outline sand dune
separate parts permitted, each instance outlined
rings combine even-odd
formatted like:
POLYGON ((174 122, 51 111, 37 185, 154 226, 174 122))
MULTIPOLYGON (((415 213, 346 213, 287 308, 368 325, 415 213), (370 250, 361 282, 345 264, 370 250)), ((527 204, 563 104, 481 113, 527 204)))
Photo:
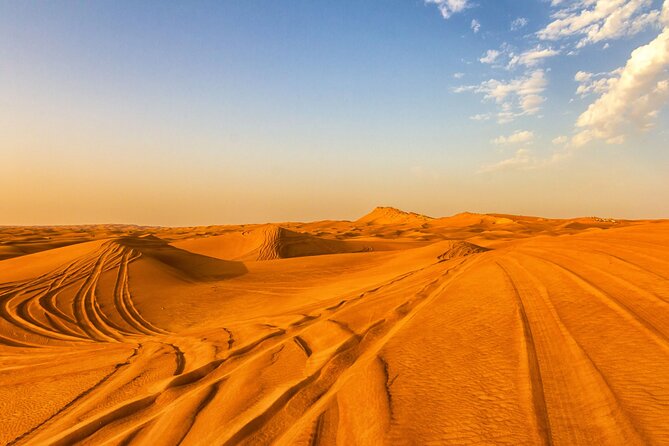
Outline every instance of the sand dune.
POLYGON ((235 260, 271 260, 275 259, 349 252, 353 252, 357 249, 343 241, 326 239, 307 234, 289 230, 276 225, 269 224, 261 226, 250 231, 241 231, 233 232, 223 235, 205 238, 196 238, 179 241, 172 243, 173 246, 217 258, 235 260))
POLYGON ((55 445, 85 444, 96 445, 370 444, 485 444, 626 445, 669 444, 669 221, 615 221, 590 217, 568 220, 493 214, 463 214, 435 219, 390 208, 378 208, 360 220, 187 228, 109 227, 0 228, 2 246, 20 247, 49 236, 49 243, 28 250, 14 249, 0 267, 0 444, 55 445))
POLYGON ((357 220, 358 223, 390 225, 405 224, 421 224, 433 219, 427 216, 411 212, 404 211, 391 207, 376 207, 373 211, 357 220))
POLYGON ((446 226, 457 227, 475 226, 484 227, 488 227, 494 225, 507 225, 515 223, 513 218, 509 218, 500 216, 464 212, 450 217, 446 217, 438 219, 434 222, 434 224, 446 226))

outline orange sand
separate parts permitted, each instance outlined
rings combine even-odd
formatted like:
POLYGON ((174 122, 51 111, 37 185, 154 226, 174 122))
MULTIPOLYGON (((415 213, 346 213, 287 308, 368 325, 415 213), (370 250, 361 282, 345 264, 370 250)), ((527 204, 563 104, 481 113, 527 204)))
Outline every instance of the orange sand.
POLYGON ((112 226, 0 227, 0 444, 61 445, 200 445, 279 444, 283 445, 478 444, 629 445, 669 444, 669 221, 610 221, 594 218, 560 220, 504 215, 461 214, 440 219, 388 208, 379 208, 355 222, 337 221, 181 228, 112 226))

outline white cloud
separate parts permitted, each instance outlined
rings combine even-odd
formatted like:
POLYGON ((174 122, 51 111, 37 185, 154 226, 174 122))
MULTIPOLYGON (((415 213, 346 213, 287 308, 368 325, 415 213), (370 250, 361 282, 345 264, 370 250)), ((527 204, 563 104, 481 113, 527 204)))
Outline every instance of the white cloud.
POLYGON ((611 72, 597 73, 592 73, 581 71, 577 72, 574 78, 579 84, 576 94, 583 98, 591 94, 601 94, 605 92, 610 88, 610 84, 616 77, 620 75, 622 69, 620 68, 611 72))
POLYGON ((569 137, 561 136, 554 139, 553 142, 558 148, 553 152, 551 156, 540 158, 536 157, 530 149, 524 148, 517 149, 513 156, 493 164, 482 166, 477 173, 482 173, 506 170, 532 170, 546 168, 567 159, 573 155, 574 151, 573 147, 568 146, 569 137))
POLYGON ((482 63, 487 64, 493 64, 501 54, 499 50, 490 49, 492 50, 487 50, 486 54, 478 60, 482 63))
MULTIPOLYGON (((653 0, 577 0, 569 6, 558 10, 552 15, 553 21, 537 33, 538 37, 543 40, 556 40, 576 36, 581 37, 576 47, 582 47, 588 44, 614 39, 635 34, 649 27, 658 25, 660 21, 660 12, 656 10, 651 10, 653 0)), ((563 3, 553 1, 553 6, 563 3)))
POLYGON ((425 0, 425 4, 435 4, 439 10, 443 18, 446 19, 450 18, 454 14, 460 12, 472 6, 468 0, 425 0))
POLYGON ((518 30, 528 25, 528 19, 523 17, 519 17, 511 22, 511 30, 514 31, 518 30))
POLYGON ((535 136, 533 132, 525 130, 520 132, 520 130, 515 132, 508 136, 500 136, 492 140, 491 142, 496 145, 506 145, 527 144, 533 141, 535 136))
POLYGON ((460 79, 464 77, 464 73, 460 72, 457 72, 453 74, 453 77, 456 79, 460 79))
POLYGON ((482 166, 477 173, 485 173, 510 169, 526 169, 535 167, 536 162, 529 151, 526 149, 521 148, 516 151, 513 157, 501 161, 490 165, 482 166))
MULTIPOLYGON (((586 92, 602 93, 577 120, 576 125, 580 130, 572 139, 572 145, 578 147, 596 139, 614 143, 621 143, 630 130, 644 130, 652 127, 661 108, 669 102, 669 23, 653 41, 634 50, 624 67, 618 70, 615 75, 595 87, 586 87, 586 92)), ((592 78, 584 74, 577 74, 578 78, 586 81, 592 78)), ((664 7, 665 13, 669 8, 669 0, 665 0, 664 7)))
POLYGON ((581 83, 589 81, 592 78, 593 74, 588 72, 580 71, 578 71, 575 76, 574 78, 577 82, 581 83))
POLYGON ((534 67, 541 63, 545 59, 561 54, 559 50, 555 50, 551 48, 544 48, 539 45, 518 55, 512 55, 508 65, 509 69, 520 64, 527 67, 534 67))
POLYGON ((539 112, 541 105, 545 100, 542 94, 545 90, 547 83, 544 70, 538 69, 523 76, 506 81, 492 79, 485 81, 478 85, 462 86, 455 89, 455 93, 472 92, 484 95, 484 100, 493 101, 501 108, 498 116, 498 122, 503 123, 510 122, 518 116, 527 115, 533 115, 539 112))
MULTIPOLYGON (((581 147, 594 140, 600 140, 610 144, 622 144, 630 132, 652 128, 662 108, 669 103, 669 0, 665 0, 663 14, 666 13, 667 21, 663 30, 649 43, 634 50, 624 66, 607 73, 592 73, 580 71, 575 74, 574 78, 579 84, 578 94, 582 96, 593 94, 598 96, 580 116, 576 123, 578 131, 573 137, 559 136, 552 140, 555 150, 552 155, 542 159, 534 157, 527 148, 521 148, 511 157, 494 164, 483 166, 478 172, 489 172, 512 169, 528 170, 547 167, 569 158, 581 147)), ((499 115, 514 114, 506 99, 508 95, 504 90, 491 89, 488 83, 488 95, 496 100, 502 98, 502 110, 499 115)), ((521 136, 519 131, 509 136, 497 138, 491 142, 498 144, 521 144, 525 141, 533 141, 527 136, 521 136)), ((480 91, 483 86, 477 86, 471 91, 480 91)), ((503 85, 516 85, 513 81, 503 85)))
POLYGON ((552 140, 552 143, 557 146, 562 146, 566 144, 569 140, 570 139, 566 136, 558 136, 552 140))
POLYGON ((508 43, 503 43, 498 50, 493 49, 487 50, 485 54, 478 60, 482 63, 502 66, 502 58, 507 59, 506 68, 509 69, 519 66, 534 67, 538 65, 548 58, 556 56, 560 54, 560 50, 555 49, 538 45, 523 52, 516 54, 513 48, 508 43))
POLYGON ((486 121, 490 119, 491 118, 491 114, 489 113, 485 113, 487 114, 478 114, 470 116, 469 119, 475 121, 486 121))
POLYGON ((479 22, 475 19, 474 18, 471 22, 470 26, 474 33, 478 33, 479 32, 481 27, 480 22, 479 22))

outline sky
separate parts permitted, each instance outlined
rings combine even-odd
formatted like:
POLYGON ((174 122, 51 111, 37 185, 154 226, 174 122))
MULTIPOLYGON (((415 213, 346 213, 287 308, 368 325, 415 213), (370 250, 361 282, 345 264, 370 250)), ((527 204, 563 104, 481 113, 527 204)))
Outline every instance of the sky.
POLYGON ((378 204, 443 217, 464 211, 563 217, 669 218, 669 0, 478 0, 198 1, 194 2, 74 1, 0 1, 0 225, 119 223, 180 226, 359 218, 378 204))

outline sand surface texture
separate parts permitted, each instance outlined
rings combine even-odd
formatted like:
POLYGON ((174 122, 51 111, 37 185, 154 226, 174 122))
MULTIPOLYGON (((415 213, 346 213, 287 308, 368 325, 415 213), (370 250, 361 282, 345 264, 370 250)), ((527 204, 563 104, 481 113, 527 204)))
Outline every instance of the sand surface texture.
POLYGON ((234 445, 241 444, 322 445, 441 444, 466 445, 669 445, 669 221, 614 221, 596 218, 557 220, 507 215, 460 214, 438 219, 381 207, 359 220, 181 228, 124 226, 2 227, 0 236, 0 444, 61 445, 234 445))

